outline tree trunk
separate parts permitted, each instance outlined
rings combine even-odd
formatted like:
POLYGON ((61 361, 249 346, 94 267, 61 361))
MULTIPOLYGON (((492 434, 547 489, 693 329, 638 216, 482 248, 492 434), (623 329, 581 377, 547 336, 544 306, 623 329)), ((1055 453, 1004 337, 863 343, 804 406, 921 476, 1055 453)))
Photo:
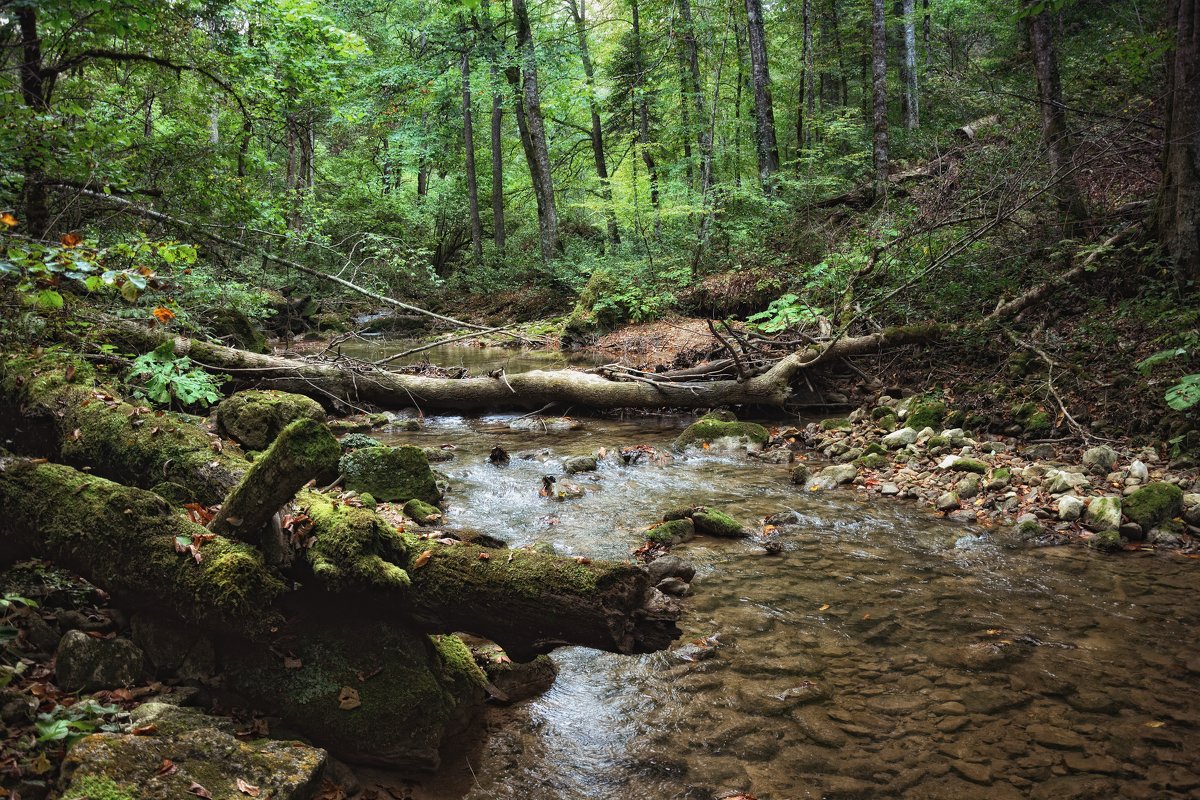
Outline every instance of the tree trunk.
POLYGON ((590 137, 595 167, 601 190, 601 195, 605 205, 605 214, 610 242, 615 245, 621 243, 612 196, 611 184, 606 161, 603 139, 603 131, 599 111, 594 74, 585 22, 586 7, 582 5, 582 0, 567 0, 574 25, 582 64, 588 89, 588 101, 590 116, 590 137))
POLYGON ((431 168, 428 152, 427 139, 429 135, 429 112, 427 111, 421 114, 417 181, 417 197, 420 202, 427 197, 429 189, 429 180, 431 168))
POLYGON ((904 74, 906 86, 905 91, 906 102, 904 110, 904 126, 908 129, 915 129, 919 127, 919 111, 918 80, 916 66, 916 48, 914 0, 902 0, 903 22, 903 59, 905 67, 904 74))
POLYGON ((1085 202, 1076 175, 1069 174, 1073 150, 1062 97, 1059 69, 1049 13, 1044 12, 1027 18, 1029 37, 1033 53, 1040 101, 1043 138, 1047 151, 1052 181, 1057 183, 1057 197, 1061 213, 1072 223, 1086 219, 1088 214, 1085 202))
POLYGON ((1174 48, 1168 60, 1167 111, 1162 163, 1163 177, 1156 213, 1158 236, 1173 264, 1178 282, 1183 287, 1195 287, 1200 281, 1200 3, 1196 0, 1170 0, 1168 22, 1175 39, 1174 48))
MULTIPOLYGON (((686 63, 690 84, 689 88, 695 117, 697 145, 701 160, 701 195, 705 194, 711 185, 712 135, 711 129, 704 121, 703 83, 701 78, 698 57, 698 49, 690 0, 680 0, 680 11, 683 27, 682 36, 686 63), (708 184, 705 178, 705 171, 708 171, 708 184)), ((722 64, 718 61, 717 65, 718 75, 722 64)))
POLYGON ((886 200, 888 181, 888 145, 886 32, 884 0, 872 0, 872 106, 874 185, 876 200, 886 200))
POLYGON ((517 45, 521 66, 523 108, 528 145, 526 152, 535 194, 538 198, 540 247, 543 264, 549 264, 561 253, 562 247, 559 235, 551 165, 539 94, 536 53, 528 11, 525 0, 511 0, 517 31, 517 45))
POLYGON ((810 127, 814 109, 813 84, 813 66, 812 13, 811 0, 802 0, 802 46, 801 63, 802 71, 800 83, 797 110, 796 145, 798 158, 811 146, 811 132, 810 127))
POLYGON ((503 44, 496 40, 491 20, 488 1, 484 0, 482 17, 484 38, 489 49, 489 69, 492 86, 492 103, 490 125, 491 189, 491 200, 493 231, 493 241, 500 256, 504 255, 506 240, 504 213, 502 123, 504 96, 500 82, 500 71, 498 53, 503 50, 503 44))
POLYGON ((635 73, 634 94, 636 106, 637 138, 642 159, 648 174, 651 204, 655 212, 655 232, 657 237, 661 230, 661 220, 659 216, 659 182, 656 162, 651 147, 651 137, 649 113, 649 90, 646 83, 646 71, 642 46, 638 0, 631 0, 633 42, 635 62, 635 73))
POLYGON ((462 95, 463 130, 466 180, 467 184, 473 263, 478 267, 482 262, 482 224, 480 215, 475 156, 470 79, 470 67, 469 50, 464 50, 460 59, 462 95))
POLYGON ((927 71, 931 67, 932 63, 931 36, 931 23, 930 0, 922 0, 923 14, 922 36, 923 38, 924 63, 927 71))
POLYGON ((779 170, 779 158, 772 103, 765 31, 761 0, 745 0, 756 114, 756 140, 760 182, 765 192, 773 192, 774 176, 779 170))
MULTIPOLYGON (((21 33, 22 59, 19 70, 21 95, 25 106, 36 114, 47 114, 50 110, 50 101, 56 77, 54 73, 45 71, 44 66, 35 8, 23 5, 15 9, 21 33)), ((30 235, 36 238, 44 237, 48 232, 50 220, 46 190, 44 183, 44 165, 34 152, 36 148, 27 148, 23 163, 23 182, 25 221, 30 235)))

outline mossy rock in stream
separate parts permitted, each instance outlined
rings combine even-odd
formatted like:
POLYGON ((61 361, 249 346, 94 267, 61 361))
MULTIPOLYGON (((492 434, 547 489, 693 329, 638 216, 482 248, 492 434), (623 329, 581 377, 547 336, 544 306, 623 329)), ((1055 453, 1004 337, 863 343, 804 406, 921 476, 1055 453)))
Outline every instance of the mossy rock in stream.
POLYGON ((265 450, 288 424, 301 419, 312 419, 323 423, 326 418, 323 408, 315 401, 303 395, 271 390, 246 390, 234 394, 222 402, 217 408, 217 419, 222 429, 245 448, 252 450, 265 450))
POLYGON ((906 425, 919 431, 927 427, 937 429, 941 425, 946 413, 946 407, 943 402, 934 400, 922 400, 922 401, 910 403, 908 416, 906 418, 906 425))
POLYGON ((673 445, 676 450, 682 450, 688 447, 700 447, 706 444, 721 449, 741 449, 749 447, 760 448, 769 440, 769 433, 762 425, 718 418, 718 414, 708 414, 685 429, 675 440, 673 445))
POLYGON ((1184 493, 1179 487, 1168 483, 1159 482, 1146 485, 1138 489, 1124 499, 1121 512, 1131 521, 1140 525, 1143 531, 1147 531, 1181 514, 1184 493))
POLYGON ((302 666, 291 670, 267 648, 254 647, 227 653, 224 659, 231 688, 282 718, 287 724, 345 761, 395 769, 436 770, 440 763, 439 749, 447 737, 463 731, 483 706, 485 678, 462 641, 451 635, 431 637, 394 621, 376 622, 347 616, 304 621, 301 635, 290 648, 302 666))
MULTIPOLYGON (((334 502, 333 497, 305 489, 297 495, 296 504, 304 509, 313 522, 313 540, 307 551, 307 557, 316 578, 329 588, 338 591, 375 588, 392 589, 408 587, 410 582, 409 574, 397 564, 406 563, 409 554, 406 540, 367 507, 358 508, 334 502)), ((359 497, 372 497, 369 492, 359 497)))
POLYGON ((414 499, 436 505, 443 498, 437 479, 423 450, 418 447, 405 445, 397 447, 368 447, 357 449, 342 456, 339 467, 347 488, 360 493, 365 492, 372 494, 377 500, 402 503, 414 499))
POLYGON ((843 430, 851 430, 854 426, 848 418, 829 418, 820 421, 820 428, 822 431, 843 430))
POLYGON ((133 724, 147 731, 142 735, 103 733, 87 736, 70 749, 62 765, 60 783, 62 800, 140 800, 144 798, 187 798, 196 796, 189 790, 194 783, 203 786, 215 800, 232 800, 248 796, 237 787, 238 778, 259 789, 261 796, 285 800, 306 800, 316 793, 327 761, 326 751, 294 741, 257 740, 245 741, 235 737, 231 720, 208 716, 195 709, 181 708, 161 703, 148 703, 132 710, 133 724), (175 763, 175 769, 163 771, 163 763, 175 763))

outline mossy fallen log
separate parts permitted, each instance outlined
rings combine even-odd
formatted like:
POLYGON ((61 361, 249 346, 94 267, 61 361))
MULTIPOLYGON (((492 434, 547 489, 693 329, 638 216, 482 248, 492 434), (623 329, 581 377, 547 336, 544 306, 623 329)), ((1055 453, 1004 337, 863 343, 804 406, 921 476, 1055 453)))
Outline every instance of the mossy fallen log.
POLYGON ((262 635, 280 623, 281 617, 271 606, 285 590, 284 584, 267 570, 258 549, 215 535, 189 520, 156 493, 129 487, 61 465, 7 457, 0 459, 0 506, 6 514, 0 540, 0 562, 35 557, 49 558, 103 588, 127 607, 168 609, 183 621, 218 631, 252 637, 262 635))
POLYGON ((497 642, 517 660, 527 660, 561 645, 581 645, 618 653, 652 652, 665 648, 681 634, 676 624, 680 611, 678 604, 653 588, 645 570, 634 564, 566 558, 524 550, 497 550, 464 543, 446 544, 395 532, 378 514, 316 492, 300 492, 296 502, 313 518, 313 543, 307 554, 317 578, 333 591, 373 593, 372 605, 415 620, 431 633, 470 632, 497 642), (378 597, 379 592, 396 598, 393 605, 378 597))
POLYGON ((269 447, 250 467, 224 501, 221 508, 209 525, 211 531, 255 544, 263 543, 261 534, 271 518, 311 478, 336 470, 342 448, 325 424, 312 419, 300 419, 284 428, 269 447))
POLYGON ((158 411, 124 401, 114 387, 106 385, 87 361, 68 353, 49 350, 37 355, 0 357, 0 405, 18 409, 18 415, 6 415, 5 426, 40 424, 48 428, 45 438, 50 439, 49 455, 72 465, 89 468, 99 475, 147 488, 166 482, 182 485, 195 501, 208 505, 221 502, 248 466, 236 447, 225 447, 219 439, 182 415, 158 411))

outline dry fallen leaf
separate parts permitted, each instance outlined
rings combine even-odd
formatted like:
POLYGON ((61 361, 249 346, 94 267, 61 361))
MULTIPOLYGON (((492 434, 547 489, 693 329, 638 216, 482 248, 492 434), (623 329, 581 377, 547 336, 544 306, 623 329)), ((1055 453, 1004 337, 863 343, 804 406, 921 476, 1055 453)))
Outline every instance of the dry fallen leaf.
POLYGON ((283 661, 283 665, 285 669, 300 669, 303 665, 300 658, 292 656, 286 656, 283 661))
POLYGON ((157 734, 157 726, 152 723, 142 726, 134 727, 131 732, 136 736, 142 736, 157 734))
POLYGON ((819 611, 825 611, 831 608, 830 604, 823 604, 819 609, 819 611))
POLYGON ((168 776, 173 774, 177 771, 178 767, 171 759, 164 758, 161 765, 156 771, 155 775, 162 777, 168 776))
POLYGON ((340 691, 338 696, 339 708, 343 710, 351 710, 361 705, 361 700, 358 691, 351 687, 345 686, 340 691))
POLYGON ((260 793, 259 787, 250 784, 241 778, 237 778, 235 782, 238 790, 243 793, 251 797, 258 797, 260 793))
POLYGON ((491 556, 485 552, 480 552, 478 555, 479 560, 490 560, 491 556))
POLYGON ((193 781, 187 791, 193 795, 211 800, 212 796, 211 792, 198 783, 193 781))
POLYGON ((1149 721, 1143 724, 1145 727, 1152 728, 1160 728, 1165 726, 1165 722, 1155 720, 1157 721, 1149 721))
POLYGON ((415 569, 422 567, 429 561, 433 554, 432 550, 425 550, 417 557, 413 563, 412 568, 415 569))

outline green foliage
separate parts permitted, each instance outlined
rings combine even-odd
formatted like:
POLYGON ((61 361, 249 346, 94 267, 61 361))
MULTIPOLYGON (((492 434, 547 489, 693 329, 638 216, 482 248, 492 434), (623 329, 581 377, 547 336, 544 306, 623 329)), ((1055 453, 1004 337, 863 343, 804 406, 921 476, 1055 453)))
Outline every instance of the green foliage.
POLYGON ((145 398, 158 405, 179 405, 183 407, 198 405, 205 407, 222 399, 219 387, 221 380, 198 368, 193 368, 189 357, 175 355, 174 339, 169 339, 154 350, 135 359, 131 367, 128 378, 136 387, 133 392, 134 397, 145 398))
POLYGON ((119 731, 121 726, 115 719, 123 713, 117 706, 101 704, 94 700, 88 699, 69 705, 62 704, 55 706, 52 711, 40 713, 34 723, 38 744, 60 744, 68 748, 84 737, 97 731, 114 732, 119 731))
POLYGON ((812 306, 802 300, 795 294, 789 293, 783 295, 770 303, 766 310, 747 317, 747 322, 764 333, 776 333, 796 327, 814 323, 825 313, 824 309, 812 306))

